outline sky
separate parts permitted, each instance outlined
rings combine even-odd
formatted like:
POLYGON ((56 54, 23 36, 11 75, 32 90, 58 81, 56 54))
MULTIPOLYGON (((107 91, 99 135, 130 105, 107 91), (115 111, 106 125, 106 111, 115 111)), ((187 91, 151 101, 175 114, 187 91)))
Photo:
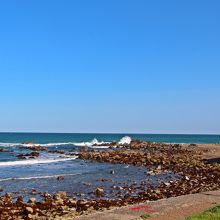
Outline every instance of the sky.
POLYGON ((88 132, 149 133, 220 134, 220 0, 214 0, 165 0, 92 0, 10 0, 0 1, 0 131, 35 132, 88 132))

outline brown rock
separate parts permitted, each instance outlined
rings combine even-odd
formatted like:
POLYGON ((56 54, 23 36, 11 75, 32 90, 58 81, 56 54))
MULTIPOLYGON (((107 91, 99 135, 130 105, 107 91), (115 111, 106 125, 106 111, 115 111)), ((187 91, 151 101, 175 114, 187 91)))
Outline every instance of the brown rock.
POLYGON ((28 202, 28 203, 35 204, 36 202, 36 198, 30 198, 28 202))
POLYGON ((58 176, 57 179, 59 181, 64 180, 64 176, 58 176))
POLYGON ((102 188, 97 188, 95 191, 95 195, 98 197, 102 197, 104 193, 104 189, 102 188))
POLYGON ((32 207, 27 207, 24 209, 28 212, 26 213, 31 213, 31 215, 34 211, 32 207))
POLYGON ((55 195, 58 197, 63 198, 61 197, 66 197, 67 195, 68 194, 64 191, 58 191, 55 195))
POLYGON ((88 152, 88 146, 84 146, 79 149, 79 150, 81 153, 86 152, 88 152))

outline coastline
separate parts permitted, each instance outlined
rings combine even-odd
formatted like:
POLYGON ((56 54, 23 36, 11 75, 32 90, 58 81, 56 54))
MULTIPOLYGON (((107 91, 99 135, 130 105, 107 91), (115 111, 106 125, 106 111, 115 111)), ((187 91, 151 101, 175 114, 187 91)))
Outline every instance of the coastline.
MULTIPOLYGON (((1 218, 2 219, 15 214, 17 219, 20 217, 26 219, 41 219, 60 218, 64 219, 72 218, 83 214, 87 214, 96 210, 102 210, 144 202, 157 200, 189 194, 193 194, 212 190, 216 190, 220 188, 220 184, 219 180, 220 174, 220 169, 219 165, 213 164, 207 164, 207 160, 213 159, 220 156, 220 144, 200 144, 196 145, 155 143, 139 141, 133 141, 130 143, 119 143, 115 149, 115 143, 108 143, 110 149, 106 150, 100 150, 96 149, 90 150, 85 146, 80 148, 80 152, 77 154, 82 161, 95 161, 101 163, 106 162, 112 164, 118 164, 133 165, 139 167, 146 167, 149 169, 145 176, 153 176, 158 175, 163 172, 171 171, 181 176, 175 181, 171 180, 166 182, 162 181, 160 185, 156 186, 149 185, 146 189, 144 185, 138 192, 137 196, 130 196, 129 192, 137 190, 138 186, 124 188, 119 186, 119 191, 126 191, 126 194, 120 193, 118 198, 113 200, 109 199, 102 199, 105 192, 105 188, 97 188, 96 194, 97 198, 96 200, 79 199, 68 197, 65 192, 59 192, 55 195, 46 194, 42 194, 43 198, 42 202, 36 202, 33 197, 27 204, 20 196, 16 201, 12 201, 12 195, 8 194, 0 198, 0 205, 2 213, 1 218), (8 211, 7 207, 11 208, 14 214, 8 211)), ((99 144, 94 144, 94 147, 99 147, 99 144)))

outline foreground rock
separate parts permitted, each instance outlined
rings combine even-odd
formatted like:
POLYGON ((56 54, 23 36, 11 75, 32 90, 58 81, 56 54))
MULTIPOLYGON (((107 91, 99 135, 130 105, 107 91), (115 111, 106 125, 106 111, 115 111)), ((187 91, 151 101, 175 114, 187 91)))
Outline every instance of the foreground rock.
POLYGON ((35 158, 39 157, 40 153, 39 155, 39 152, 34 152, 36 151, 29 153, 25 154, 21 154, 17 155, 18 158, 23 159, 35 158))

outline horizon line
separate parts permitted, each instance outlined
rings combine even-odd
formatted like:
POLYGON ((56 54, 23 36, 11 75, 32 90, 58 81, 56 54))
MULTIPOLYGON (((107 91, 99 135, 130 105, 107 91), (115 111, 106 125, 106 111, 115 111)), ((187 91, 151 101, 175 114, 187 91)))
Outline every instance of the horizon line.
POLYGON ((127 135, 131 134, 136 135, 134 134, 141 135, 218 135, 216 136, 220 135, 220 134, 214 133, 160 133, 159 131, 159 133, 135 132, 102 132, 49 132, 41 131, 43 132, 26 131, 0 131, 0 133, 10 133, 29 134, 118 134, 127 135))

